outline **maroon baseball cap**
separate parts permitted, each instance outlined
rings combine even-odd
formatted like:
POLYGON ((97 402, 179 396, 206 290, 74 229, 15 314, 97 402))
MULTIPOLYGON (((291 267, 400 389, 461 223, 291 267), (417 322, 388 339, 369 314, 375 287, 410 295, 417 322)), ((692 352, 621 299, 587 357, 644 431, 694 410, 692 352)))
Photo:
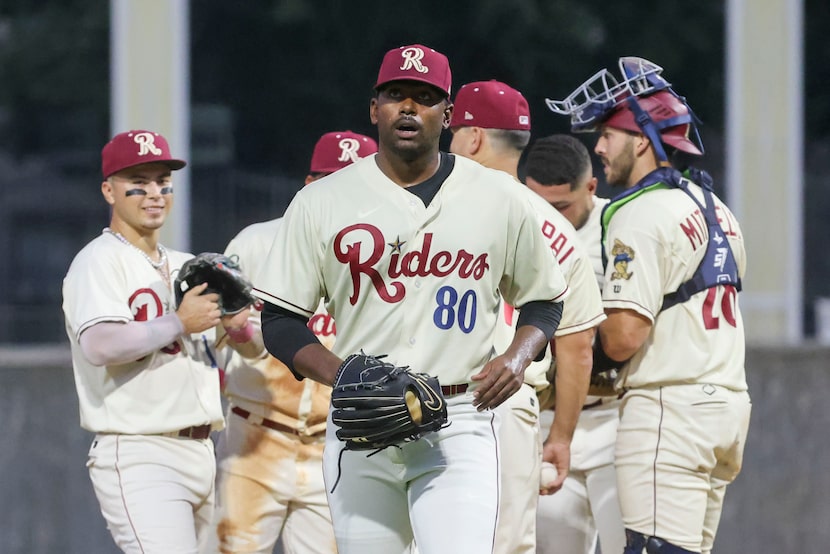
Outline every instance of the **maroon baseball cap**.
POLYGON ((309 173, 331 173, 345 167, 361 158, 379 151, 376 141, 369 137, 346 130, 326 133, 320 137, 313 150, 309 173))
POLYGON ((427 83, 439 89, 448 97, 451 92, 451 72, 447 57, 431 48, 418 44, 403 46, 388 51, 384 56, 374 88, 376 89, 389 82, 400 80, 409 80, 427 83))
POLYGON ((530 115, 528 102, 519 91, 501 82, 494 80, 468 83, 462 86, 456 95, 450 127, 473 126, 485 128, 509 130, 530 130, 530 115))
POLYGON ((124 169, 134 166, 147 163, 164 163, 174 170, 182 169, 187 162, 172 157, 167 140, 160 133, 144 130, 133 130, 116 135, 102 148, 102 171, 104 179, 124 169))

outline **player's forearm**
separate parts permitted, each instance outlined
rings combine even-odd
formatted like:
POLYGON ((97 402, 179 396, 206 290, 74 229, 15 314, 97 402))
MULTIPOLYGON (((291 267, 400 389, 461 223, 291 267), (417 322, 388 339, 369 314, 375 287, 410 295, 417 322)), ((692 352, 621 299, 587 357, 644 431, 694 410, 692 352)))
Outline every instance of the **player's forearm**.
POLYGON ((549 440, 570 442, 585 400, 589 386, 592 363, 592 345, 594 334, 594 328, 555 338, 556 354, 556 380, 555 384, 556 396, 556 416, 550 430, 549 440))
POLYGON ((133 362, 174 342, 184 331, 181 321, 174 312, 164 316, 146 321, 131 321, 126 323, 114 322, 103 322, 86 329, 81 335, 79 340, 82 351, 89 362, 97 366, 115 365, 133 362))
POLYGON ((318 382, 331 386, 333 384, 339 368, 343 362, 342 360, 321 344, 309 344, 297 351, 293 361, 295 371, 306 377, 318 382))
POLYGON ((514 362, 508 365, 526 369, 530 364, 547 345, 548 339, 542 330, 532 325, 523 325, 517 328, 512 341, 503 355, 514 362))
POLYGON ((237 322, 225 321, 223 318, 223 329, 227 336, 228 341, 228 345, 245 358, 252 359, 256 359, 265 355, 266 353, 260 325, 258 319, 251 318, 246 320, 240 326, 237 322))

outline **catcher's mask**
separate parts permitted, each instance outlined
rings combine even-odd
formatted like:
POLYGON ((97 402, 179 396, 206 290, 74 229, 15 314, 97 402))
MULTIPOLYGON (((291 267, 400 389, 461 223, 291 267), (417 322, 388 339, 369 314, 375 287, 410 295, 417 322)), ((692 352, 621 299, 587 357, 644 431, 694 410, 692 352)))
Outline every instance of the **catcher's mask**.
POLYGON ((698 120, 684 98, 671 89, 671 84, 661 76, 662 67, 640 57, 621 57, 618 62, 623 81, 618 81, 616 77, 606 69, 601 70, 587 80, 562 101, 546 99, 547 108, 556 113, 571 116, 571 126, 573 132, 591 132, 603 125, 644 134, 651 140, 660 161, 668 161, 663 143, 681 151, 695 155, 702 155, 704 150, 697 128, 698 120))

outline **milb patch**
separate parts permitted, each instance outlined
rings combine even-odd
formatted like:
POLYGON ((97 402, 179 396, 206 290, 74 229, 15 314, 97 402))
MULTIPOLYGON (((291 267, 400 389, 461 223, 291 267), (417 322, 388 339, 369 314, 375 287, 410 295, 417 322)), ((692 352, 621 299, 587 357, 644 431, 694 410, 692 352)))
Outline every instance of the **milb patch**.
POLYGON ((624 279, 629 280, 633 274, 633 271, 628 271, 628 266, 635 258, 635 253, 633 249, 622 242, 618 239, 615 239, 611 253, 613 257, 613 265, 615 269, 611 276, 611 280, 624 279))

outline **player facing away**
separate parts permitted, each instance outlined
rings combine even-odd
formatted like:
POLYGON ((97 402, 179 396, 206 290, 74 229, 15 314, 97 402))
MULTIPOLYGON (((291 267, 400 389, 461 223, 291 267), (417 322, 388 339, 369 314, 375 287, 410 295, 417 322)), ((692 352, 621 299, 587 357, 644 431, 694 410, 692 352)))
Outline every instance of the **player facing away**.
MULTIPOLYGON (((228 400, 227 424, 217 443, 218 470, 216 539, 220 553, 271 553, 280 536, 285 554, 332 554, 337 552, 323 478, 322 459, 331 387, 310 379, 299 381, 282 362, 266 353, 261 357, 250 359, 234 356, 226 371, 223 392, 228 400)), ((324 133, 315 145, 305 183, 310 183, 377 151, 377 143, 369 137, 348 131, 324 133)), ((242 271, 254 278, 267 256, 282 217, 248 226, 237 234, 227 246, 225 254, 237 256, 242 271)), ((308 320, 308 327, 325 346, 332 348, 335 338, 335 320, 322 308, 308 320)))
POLYGON ((745 267, 745 250, 739 223, 725 204, 713 194, 709 175, 682 163, 683 157, 703 154, 691 108, 661 75, 663 69, 643 58, 625 57, 619 59, 620 79, 605 69, 597 73, 563 101, 547 101, 552 111, 570 115, 573 131, 597 130, 600 134, 594 150, 601 159, 608 184, 623 189, 602 212, 602 241, 607 262, 603 298, 608 318, 601 326, 594 359, 594 370, 621 366, 617 385, 623 395, 615 455, 618 489, 627 538, 625 553, 710 553, 713 545, 726 487, 740 472, 751 409, 744 369, 745 348, 744 333, 738 298, 745 267))
MULTIPOLYGON (((562 552, 577 554, 594 554, 599 541, 603 552, 621 553, 625 546, 625 534, 620 512, 614 465, 614 450, 620 402, 618 395, 589 391, 571 443, 571 467, 562 489, 554 495, 544 495, 539 498, 537 514, 537 554, 558 554, 562 552)), ((609 200, 595 196, 597 181, 593 174, 590 155, 586 147, 572 135, 559 134, 537 139, 529 150, 525 166, 527 186, 560 212, 576 227, 578 238, 589 254, 597 282, 602 288, 603 276, 600 235, 600 214, 609 200)), ((542 411, 540 418, 543 427, 549 427, 555 413, 559 417, 558 405, 542 411)))
POLYGON ((567 286, 538 228, 532 207, 509 175, 439 150, 439 138, 452 117, 450 64, 444 54, 418 44, 391 49, 383 57, 368 113, 378 132, 379 151, 301 190, 291 202, 256 285, 265 302, 263 330, 267 348, 298 375, 331 384, 345 356, 360 352, 387 356, 388 362, 438 377, 447 403, 449 425, 416 441, 372 453, 344 449, 329 419, 324 456, 324 472, 339 554, 395 554, 409 552, 414 538, 421 554, 479 554, 492 551, 499 498, 498 416, 493 409, 522 387, 524 368, 545 348, 557 326, 567 286), (493 352, 501 298, 524 309, 513 342, 501 356, 493 352), (332 352, 321 345, 305 325, 322 298, 337 323, 337 341, 332 352))
MULTIPOLYGON (((545 446, 545 461, 558 465, 558 477, 554 483, 544 483, 546 494, 559 490, 568 473, 571 438, 587 391, 591 368, 591 348, 596 326, 605 318, 600 295, 587 252, 581 247, 573 226, 549 204, 521 184, 518 177, 518 166, 521 155, 530 138, 531 121, 528 103, 520 92, 500 81, 491 80, 470 83, 461 87, 455 98, 453 115, 450 127, 453 134, 450 151, 470 158, 494 169, 505 171, 513 177, 515 187, 529 198, 537 215, 537 228, 543 236, 565 277, 570 293, 564 306, 561 320, 551 347, 556 353, 556 397, 563 415, 552 428, 548 421, 549 440, 545 446)), ((536 541, 536 510, 539 498, 542 455, 537 394, 549 388, 548 371, 552 366, 552 357, 548 355, 542 360, 531 364, 525 372, 523 387, 497 408, 501 419, 499 442, 501 449, 501 491, 495 553, 500 554, 534 553, 536 541)), ((496 345, 499 352, 509 344, 517 318, 512 306, 503 303, 502 341, 496 345)))
MULTIPOLYGON (((86 463, 101 510, 116 544, 126 553, 199 552, 207 537, 214 504, 215 458, 210 432, 223 427, 214 339, 216 326, 239 337, 249 325, 247 309, 232 316, 221 316, 217 293, 203 294, 206 283, 190 288, 177 308, 170 279, 192 255, 164 248, 159 242, 159 234, 173 203, 172 171, 184 167, 186 162, 172 157, 165 137, 152 131, 135 130, 116 135, 102 150, 102 195, 111 208, 111 224, 76 255, 63 282, 63 309, 71 350, 82 428, 95 433, 86 463)), ((230 341, 231 346, 251 357, 264 350, 259 340, 230 341)))

